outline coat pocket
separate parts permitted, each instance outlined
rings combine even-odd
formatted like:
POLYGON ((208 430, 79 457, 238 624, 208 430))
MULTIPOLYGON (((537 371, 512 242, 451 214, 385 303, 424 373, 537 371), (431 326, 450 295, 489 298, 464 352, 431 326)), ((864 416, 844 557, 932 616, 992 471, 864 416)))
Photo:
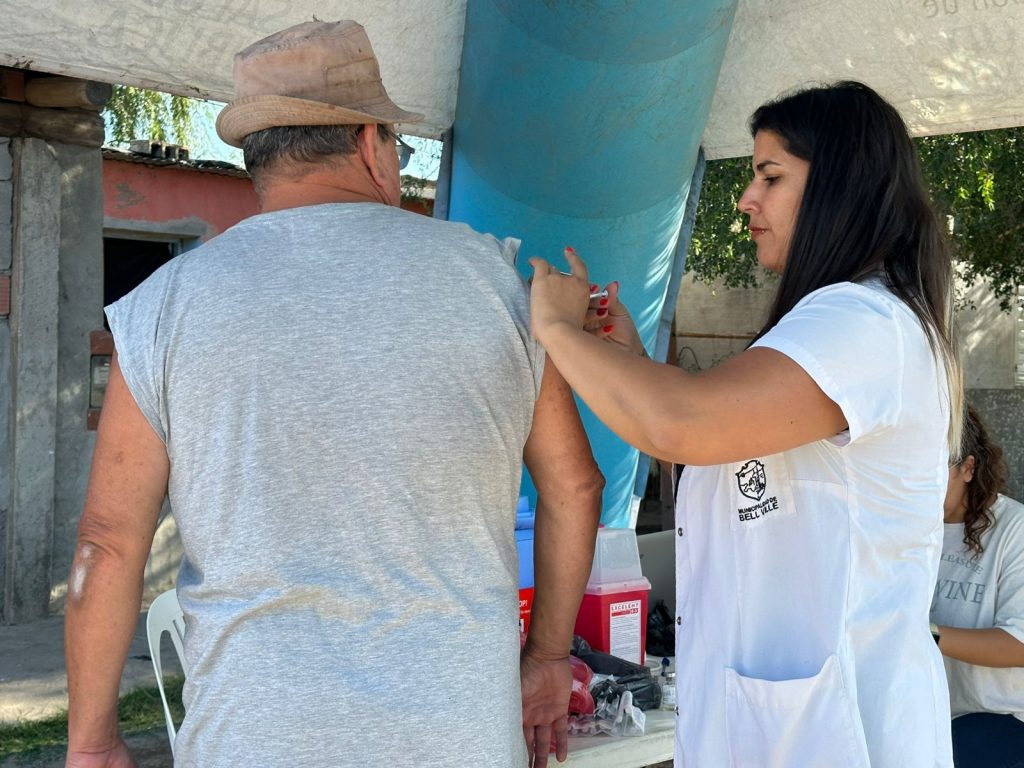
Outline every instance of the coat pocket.
POLYGON ((771 681, 742 676, 733 669, 726 669, 726 707, 730 762, 732 768, 810 768, 840 766, 847 768, 870 768, 864 735, 854 705, 844 685, 837 656, 831 654, 817 674, 809 678, 771 681))

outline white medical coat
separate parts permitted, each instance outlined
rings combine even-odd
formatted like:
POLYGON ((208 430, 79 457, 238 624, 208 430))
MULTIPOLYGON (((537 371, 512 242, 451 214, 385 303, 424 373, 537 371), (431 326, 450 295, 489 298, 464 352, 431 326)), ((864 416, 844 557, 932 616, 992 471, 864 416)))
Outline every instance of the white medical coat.
POLYGON ((929 768, 952 765, 948 697, 941 657, 930 634, 928 617, 942 542, 942 505, 947 475, 948 394, 944 374, 915 315, 876 280, 863 285, 842 283, 809 294, 755 345, 781 351, 800 365, 843 411, 850 429, 833 438, 781 453, 719 466, 685 468, 677 505, 677 663, 678 709, 676 765, 686 768, 814 768, 929 768))

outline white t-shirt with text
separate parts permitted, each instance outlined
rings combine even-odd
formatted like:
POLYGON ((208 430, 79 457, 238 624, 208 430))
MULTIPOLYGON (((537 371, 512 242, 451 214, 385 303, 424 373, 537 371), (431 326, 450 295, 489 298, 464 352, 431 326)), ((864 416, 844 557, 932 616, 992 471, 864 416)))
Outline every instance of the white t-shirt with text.
MULTIPOLYGON (((932 621, 943 626, 978 629, 997 627, 1024 643, 1024 504, 1000 495, 991 509, 996 523, 981 535, 983 552, 975 559, 963 542, 964 524, 946 524, 942 555, 931 614, 932 621)), ((951 709, 953 717, 976 712, 1011 714, 1024 721, 1024 667, 996 668, 969 664, 948 657, 944 659, 950 691, 951 709)))

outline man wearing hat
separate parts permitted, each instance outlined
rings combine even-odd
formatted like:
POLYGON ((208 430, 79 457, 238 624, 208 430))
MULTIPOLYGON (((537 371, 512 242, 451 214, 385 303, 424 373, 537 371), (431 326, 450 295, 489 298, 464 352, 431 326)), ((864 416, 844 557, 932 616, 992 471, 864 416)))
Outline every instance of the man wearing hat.
POLYGON ((518 244, 400 210, 395 123, 420 119, 390 101, 364 29, 353 22, 308 22, 259 41, 235 56, 236 97, 216 123, 222 139, 243 148, 262 212, 166 265, 107 312, 116 347, 69 587, 66 638, 69 687, 69 766, 131 766, 116 724, 117 686, 138 617, 144 567, 166 491, 185 547, 176 590, 186 618, 186 716, 173 745, 177 766, 221 766, 545 766, 553 734, 563 758, 570 675, 567 657, 575 613, 589 572, 603 486, 568 388, 529 333, 528 294, 512 264, 518 244), (514 511, 524 459, 538 490, 535 555, 537 588, 528 642, 519 651, 514 511))

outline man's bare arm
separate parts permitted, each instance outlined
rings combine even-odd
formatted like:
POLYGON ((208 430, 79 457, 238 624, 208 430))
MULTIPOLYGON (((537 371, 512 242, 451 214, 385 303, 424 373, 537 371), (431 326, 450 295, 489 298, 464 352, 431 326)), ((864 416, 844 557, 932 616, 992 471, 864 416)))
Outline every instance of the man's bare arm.
POLYGON ((521 665, 525 733, 532 764, 537 768, 546 767, 551 734, 555 735, 558 759, 565 759, 568 698, 572 687, 568 658, 576 615, 591 568, 604 480, 594 459, 570 389, 550 360, 546 364, 531 433, 523 455, 538 492, 534 547, 535 593, 528 636, 521 665))
POLYGON ((531 614, 529 648, 545 654, 564 657, 568 653, 576 615, 591 567, 597 527, 599 522, 604 481, 595 461, 570 388, 550 360, 546 363, 541 393, 536 406, 533 428, 524 453, 524 459, 538 492, 535 531, 535 573, 536 591, 531 614))
POLYGON ((167 487, 169 467, 165 446, 143 416, 124 381, 115 356, 112 362, 84 510, 79 526, 76 550, 69 578, 65 625, 65 648, 69 695, 69 736, 68 765, 85 764, 89 755, 99 755, 118 747, 117 702, 120 679, 139 616, 144 569, 167 487))

